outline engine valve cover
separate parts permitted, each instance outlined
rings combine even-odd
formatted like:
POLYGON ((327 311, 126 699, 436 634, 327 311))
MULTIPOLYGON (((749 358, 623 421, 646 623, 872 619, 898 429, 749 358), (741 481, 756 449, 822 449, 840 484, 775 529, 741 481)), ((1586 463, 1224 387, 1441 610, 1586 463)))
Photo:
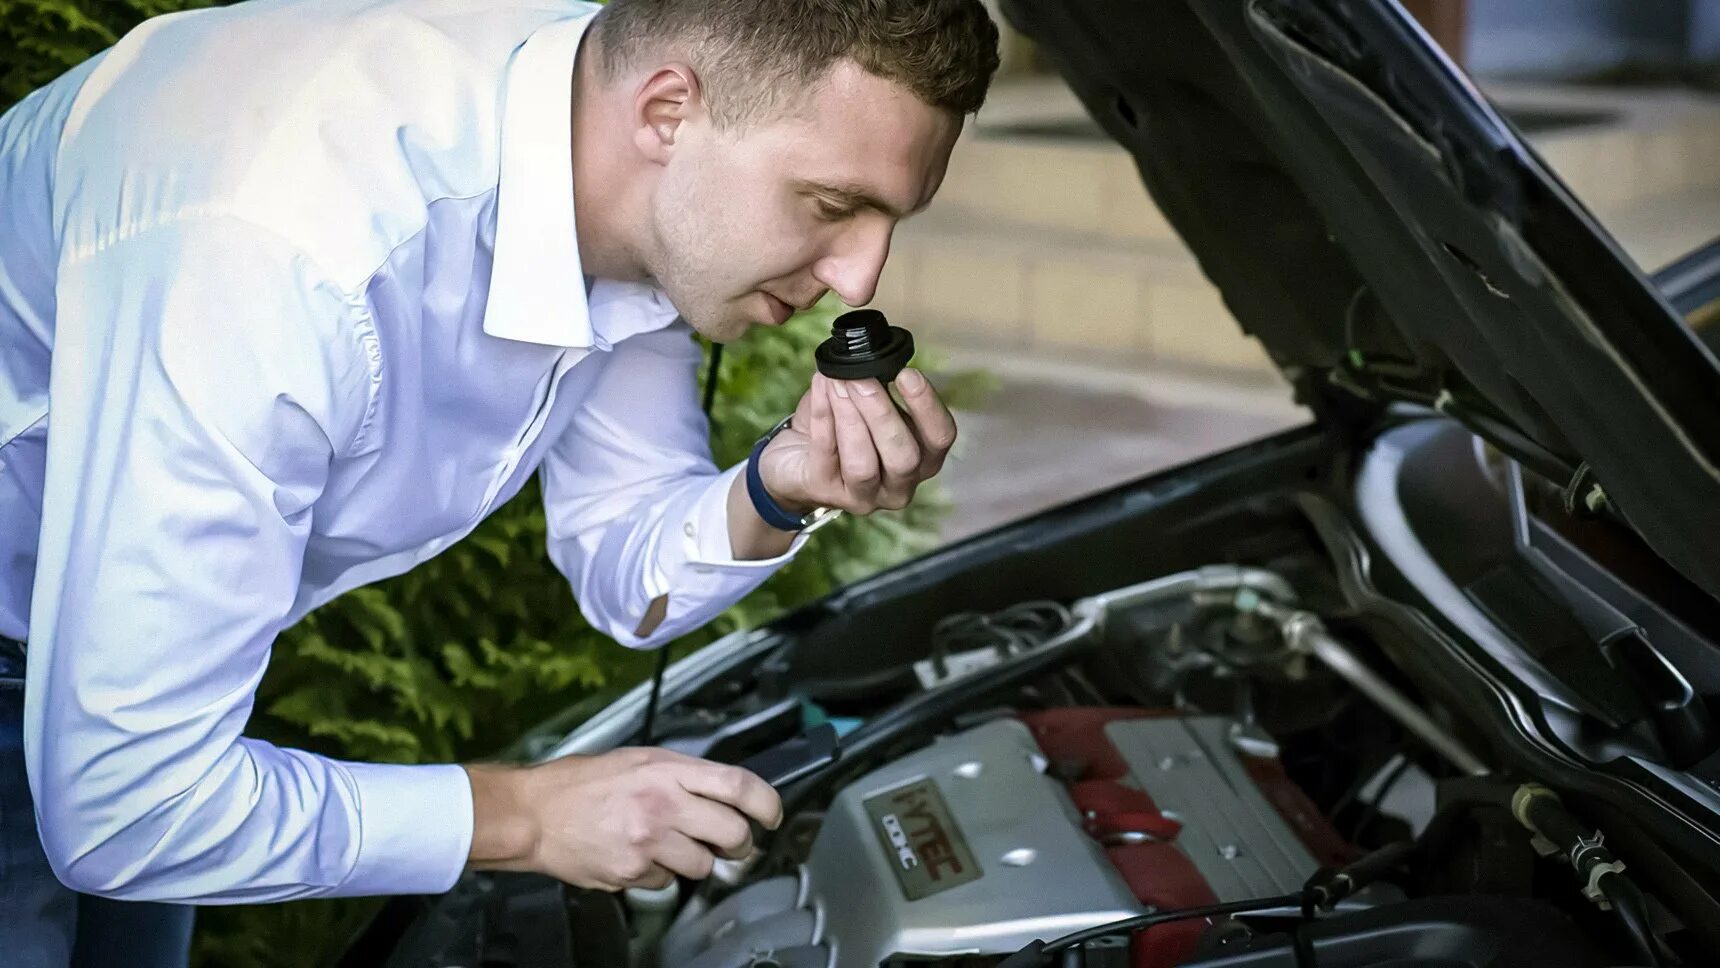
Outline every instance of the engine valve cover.
POLYGON ((834 950, 836 966, 874 966, 892 954, 958 954, 1012 951, 1032 940, 1139 913, 1142 909, 1099 845, 1087 835, 1062 784, 1045 774, 1046 761, 1023 722, 1005 718, 938 742, 858 780, 836 797, 807 862, 809 898, 822 915, 825 942, 834 950))
MULTIPOLYGON (((1144 794, 1147 802, 1135 810, 1132 825, 1149 834, 1144 842, 1158 842, 1187 860, 1209 893, 1206 897, 1179 896, 1142 898, 1162 906, 1238 901, 1298 891, 1317 868, 1317 859, 1270 802, 1238 751, 1239 725, 1228 717, 1187 717, 1120 718, 1104 723, 1101 735, 1120 758, 1125 771, 1114 779, 1091 775, 1072 788, 1079 803, 1088 800, 1091 789, 1107 783, 1144 794), (1170 837, 1161 834, 1168 819, 1176 826, 1170 837)), ((1107 842, 1130 847, 1126 839, 1107 832, 1107 842)), ((1311 803, 1305 813, 1315 814, 1311 803)))
MULTIPOLYGON (((1283 894, 1298 890, 1318 865, 1343 859, 1345 846, 1271 757, 1271 741, 1223 717, 1188 717, 1152 710, 1070 708, 996 720, 932 744, 857 780, 835 796, 799 878, 755 884, 697 921, 672 931, 663 948, 666 959, 712 968, 751 965, 750 957, 791 943, 830 951, 832 968, 873 968, 891 956, 991 955, 1156 908, 1173 908, 1283 894)), ((1174 964, 1188 953, 1204 926, 1190 922, 1156 928, 1137 939, 1131 962, 1138 968, 1174 964)))

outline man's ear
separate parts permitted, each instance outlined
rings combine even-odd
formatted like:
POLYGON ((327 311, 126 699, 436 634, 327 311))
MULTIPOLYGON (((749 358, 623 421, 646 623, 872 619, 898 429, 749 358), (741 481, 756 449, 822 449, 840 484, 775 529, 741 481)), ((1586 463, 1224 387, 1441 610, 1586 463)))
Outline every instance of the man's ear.
POLYGON ((688 66, 681 63, 672 63, 660 67, 648 76, 639 88, 635 102, 635 141, 638 148, 649 160, 661 164, 667 162, 687 122, 703 115, 704 109, 701 86, 697 74, 688 66))

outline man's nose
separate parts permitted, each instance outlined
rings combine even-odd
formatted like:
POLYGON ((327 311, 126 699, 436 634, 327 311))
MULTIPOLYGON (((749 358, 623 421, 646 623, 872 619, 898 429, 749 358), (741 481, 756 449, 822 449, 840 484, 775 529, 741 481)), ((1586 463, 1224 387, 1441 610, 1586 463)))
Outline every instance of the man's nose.
POLYGON ((818 281, 836 294, 848 306, 864 306, 873 299, 889 251, 894 224, 893 220, 857 220, 849 231, 843 233, 825 256, 814 264, 813 274, 818 281))

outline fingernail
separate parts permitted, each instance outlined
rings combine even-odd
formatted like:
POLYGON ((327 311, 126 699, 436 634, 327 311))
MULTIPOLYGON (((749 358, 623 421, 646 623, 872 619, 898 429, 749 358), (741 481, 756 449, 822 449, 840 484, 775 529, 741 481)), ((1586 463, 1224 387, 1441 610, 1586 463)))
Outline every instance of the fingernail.
POLYGON ((829 381, 838 396, 846 399, 849 395, 845 380, 835 379, 829 381))
POLYGON ((926 381, 923 375, 916 369, 910 367, 902 370, 895 382, 906 392, 917 393, 924 389, 926 381))
POLYGON ((871 379, 867 379, 855 382, 855 389, 861 394, 869 397, 877 394, 881 389, 876 381, 871 379))

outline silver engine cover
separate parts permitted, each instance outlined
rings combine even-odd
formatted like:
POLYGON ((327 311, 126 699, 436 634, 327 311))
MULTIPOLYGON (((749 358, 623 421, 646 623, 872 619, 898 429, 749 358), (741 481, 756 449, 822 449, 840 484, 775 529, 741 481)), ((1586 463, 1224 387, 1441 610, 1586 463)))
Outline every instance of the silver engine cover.
POLYGON ((1046 762, 1025 724, 1005 718, 947 738, 856 781, 836 797, 806 863, 808 899, 820 916, 836 966, 875 966, 889 954, 956 954, 1012 951, 1034 940, 1137 914, 1142 909, 1099 845, 1084 833, 1080 819, 1062 784, 1044 773, 1046 762))
MULTIPOLYGON (((943 956, 1010 953, 1029 943, 1142 913, 1143 908, 1099 843, 1089 836, 1063 783, 1045 773, 1048 764, 1026 725, 1016 719, 1000 719, 934 743, 854 782, 834 799, 800 875, 752 884, 702 916, 675 926, 662 946, 662 965, 739 968, 757 964, 827 964, 832 968, 873 968, 892 954, 943 956)), ((1104 731, 1130 768, 1127 782, 1151 796, 1161 812, 1183 824, 1175 842, 1222 901, 1268 896, 1296 890, 1316 870, 1315 860, 1251 782, 1234 747, 1240 733, 1234 721, 1216 716, 1112 721, 1104 731)))

